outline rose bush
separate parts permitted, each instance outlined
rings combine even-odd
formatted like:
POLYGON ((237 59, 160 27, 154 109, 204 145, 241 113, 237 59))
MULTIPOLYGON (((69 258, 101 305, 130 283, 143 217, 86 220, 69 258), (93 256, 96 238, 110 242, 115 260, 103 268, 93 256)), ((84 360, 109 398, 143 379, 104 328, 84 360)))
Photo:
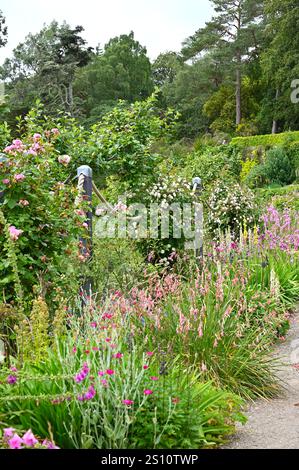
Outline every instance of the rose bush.
MULTIPOLYGON (((58 130, 54 128, 45 132, 26 136, 22 140, 16 139, 2 151, 5 155, 0 164, 0 191, 2 195, 1 209, 8 228, 9 237, 17 254, 17 269, 24 293, 30 297, 32 293, 33 286, 39 284, 44 294, 52 297, 58 284, 62 289, 65 281, 69 287, 74 274, 78 256, 78 237, 87 232, 84 226, 85 216, 84 211, 76 208, 74 203, 77 192, 76 186, 63 183, 68 175, 67 165, 71 158, 66 155, 60 156, 54 148, 55 140, 59 134, 58 130)), ((1 294, 5 296, 5 301, 13 299, 15 275, 12 269, 9 257, 6 256, 8 240, 2 222, 0 236, 0 251, 1 255, 0 268, 0 278, 1 294)))

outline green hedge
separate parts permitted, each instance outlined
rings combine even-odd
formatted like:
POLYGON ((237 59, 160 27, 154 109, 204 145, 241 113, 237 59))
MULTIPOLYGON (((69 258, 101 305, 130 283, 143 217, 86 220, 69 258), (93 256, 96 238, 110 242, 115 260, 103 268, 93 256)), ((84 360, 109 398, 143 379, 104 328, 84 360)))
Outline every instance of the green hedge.
POLYGON ((299 131, 294 131, 292 132, 286 132, 278 134, 257 135, 253 136, 245 137, 237 137, 232 139, 231 144, 240 148, 253 147, 263 146, 264 147, 271 147, 275 146, 282 145, 293 142, 299 142, 299 131))

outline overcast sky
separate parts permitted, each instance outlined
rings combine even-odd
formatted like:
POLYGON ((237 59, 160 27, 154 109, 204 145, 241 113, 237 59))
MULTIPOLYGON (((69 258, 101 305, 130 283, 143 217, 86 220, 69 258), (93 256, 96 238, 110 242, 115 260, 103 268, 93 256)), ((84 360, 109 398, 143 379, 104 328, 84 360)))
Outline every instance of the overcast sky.
POLYGON ((151 59, 155 59, 160 52, 171 50, 179 51, 183 40, 192 34, 211 17, 212 11, 209 0, 69 0, 0 0, 0 8, 4 14, 8 28, 8 45, 0 49, 0 64, 7 57, 18 43, 23 41, 28 32, 36 33, 41 29, 44 23, 49 24, 54 18, 59 22, 65 20, 72 26, 81 25, 86 29, 83 34, 89 45, 94 47, 99 44, 103 46, 110 38, 122 34, 126 34, 133 30, 136 38, 142 45, 146 46, 151 59))

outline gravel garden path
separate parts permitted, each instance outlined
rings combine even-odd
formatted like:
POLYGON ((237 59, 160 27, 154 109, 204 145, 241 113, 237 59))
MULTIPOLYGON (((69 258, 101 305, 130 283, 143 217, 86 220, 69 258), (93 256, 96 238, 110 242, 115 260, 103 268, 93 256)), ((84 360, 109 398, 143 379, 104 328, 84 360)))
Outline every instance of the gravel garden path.
POLYGON ((283 362, 283 366, 279 370, 278 375, 283 383, 284 389, 282 397, 268 401, 264 400, 259 400, 253 404, 249 405, 245 412, 248 418, 248 422, 244 425, 238 426, 237 434, 232 437, 230 442, 221 448, 228 449, 299 449, 299 309, 291 320, 291 327, 289 331, 285 342, 281 343, 275 350, 275 355, 283 362))

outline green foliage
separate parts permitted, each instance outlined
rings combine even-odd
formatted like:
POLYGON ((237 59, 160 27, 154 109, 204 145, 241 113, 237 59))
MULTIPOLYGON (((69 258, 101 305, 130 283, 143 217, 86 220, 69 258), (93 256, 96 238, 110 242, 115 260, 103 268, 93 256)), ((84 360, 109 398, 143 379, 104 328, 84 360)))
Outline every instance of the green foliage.
POLYGON ((4 18, 3 13, 0 9, 0 47, 4 47, 7 42, 7 27, 5 23, 5 16, 4 18))
POLYGON ((92 280, 93 278, 93 290, 100 295, 106 295, 112 290, 119 290, 124 291, 132 289, 135 285, 144 283, 144 270, 145 268, 143 256, 137 251, 133 240, 111 239, 103 239, 95 235, 93 243, 92 280))
POLYGON ((151 75, 151 64, 146 54, 147 52, 145 47, 141 46, 139 42, 134 39, 134 33, 132 32, 128 35, 121 35, 110 40, 104 47, 104 51, 99 53, 87 66, 78 71, 75 84, 75 94, 80 104, 80 112, 88 116, 87 122, 90 124, 96 122, 104 114, 112 109, 120 99, 132 103, 147 98, 153 91, 153 85, 151 75))
POLYGON ((276 134, 258 135, 247 137, 236 137, 231 140, 231 145, 239 147, 241 149, 251 147, 257 147, 261 146, 267 148, 282 145, 290 144, 299 140, 299 131, 294 132, 287 132, 276 134))
POLYGON ((80 35, 85 29, 81 26, 77 26, 73 29, 66 23, 59 25, 55 20, 49 25, 43 27, 41 31, 36 34, 29 33, 24 42, 19 44, 14 50, 12 59, 6 59, 2 69, 2 79, 10 79, 8 98, 8 104, 11 109, 21 113, 28 112, 38 97, 43 100, 48 112, 56 114, 57 109, 74 114, 75 110, 73 94, 73 82, 76 69, 85 65, 91 57, 91 48, 86 48, 86 42, 80 35))
POLYGON ((85 163, 90 164, 97 169, 103 169, 106 175, 117 175, 120 182, 125 184, 128 188, 133 188, 135 184, 139 183, 142 178, 149 179, 153 177, 153 172, 155 167, 160 160, 159 156, 151 153, 151 146, 154 141, 165 134, 172 131, 177 115, 173 110, 169 109, 163 116, 159 116, 156 112, 156 96, 153 95, 143 102, 137 102, 129 106, 123 101, 109 113, 103 117, 103 119, 92 127, 85 154, 85 163))
POLYGON ((286 185, 292 183, 295 178, 295 168, 287 154, 283 148, 277 147, 267 151, 265 159, 263 163, 255 167, 250 171, 245 180, 250 187, 259 187, 268 184, 286 185))
POLYGON ((71 322, 72 330, 63 341, 59 341, 56 351, 44 355, 44 361, 38 365, 26 365, 15 373, 17 385, 7 385, 5 378, 11 372, 1 371, 1 411, 9 425, 19 426, 23 429, 30 427, 35 434, 53 437, 58 445, 63 448, 95 448, 102 449, 135 448, 181 448, 211 446, 222 441, 225 436, 233 432, 235 422, 244 419, 240 413, 241 400, 229 392, 217 390, 208 383, 202 384, 191 369, 185 369, 183 376, 176 360, 173 361, 167 374, 159 372, 159 365, 155 358, 150 358, 141 347, 134 345, 132 335, 129 346, 123 334, 130 326, 127 321, 123 329, 113 327, 110 322, 103 318, 104 310, 96 310, 92 307, 85 312, 85 322, 73 318, 71 322), (107 334, 111 335, 111 340, 120 352, 120 356, 115 358, 109 343, 104 340, 107 334), (79 399, 91 386, 94 392, 88 399, 79 399), (78 380, 74 379, 84 368, 85 378, 78 380), (98 353, 99 334, 104 346, 102 351, 98 353), (105 326, 106 333, 101 330, 101 326, 105 326), (98 326, 94 328, 94 321, 98 326), (123 400, 130 400, 129 404, 123 400))
POLYGON ((256 191, 259 205, 265 207, 268 205, 272 205, 279 210, 283 210, 287 209, 299 211, 299 185, 291 185, 287 186, 275 188, 263 188, 256 191))
POLYGON ((215 181, 221 177, 223 180, 228 179, 237 179, 240 173, 241 161, 241 157, 239 153, 228 147, 223 145, 224 146, 207 147, 201 152, 190 153, 185 162, 184 175, 189 178, 196 176, 200 176, 206 189, 213 185, 215 181))
POLYGON ((162 399, 147 402, 137 417, 132 430, 132 448, 151 448, 155 444, 154 448, 169 449, 193 449, 213 447, 223 442, 226 436, 230 435, 234 430, 234 421, 245 421, 239 411, 240 401, 231 393, 216 389, 209 383, 202 384, 199 378, 187 368, 182 375, 176 377, 177 369, 161 379, 158 385, 162 399), (153 430, 155 441, 153 442, 153 430), (172 402, 168 397, 172 397, 172 402))
POLYGON ((0 148, 2 149, 6 147, 9 143, 11 138, 11 132, 7 123, 5 122, 1 123, 0 124, 0 148))

